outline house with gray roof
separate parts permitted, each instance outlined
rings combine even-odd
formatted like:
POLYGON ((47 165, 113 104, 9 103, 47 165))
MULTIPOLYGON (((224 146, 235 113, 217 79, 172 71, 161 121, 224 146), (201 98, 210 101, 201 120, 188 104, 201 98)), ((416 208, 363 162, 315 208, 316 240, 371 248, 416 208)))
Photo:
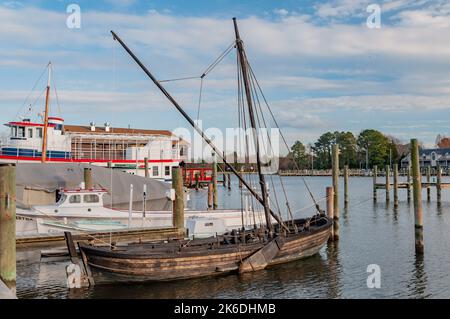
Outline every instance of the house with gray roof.
MULTIPOLYGON (((448 168, 450 163, 450 148, 436 148, 432 149, 419 149, 419 157, 420 167, 435 167, 439 166, 443 168, 448 168)), ((410 165, 411 159, 411 155, 410 153, 401 160, 401 167, 406 168, 410 165)))

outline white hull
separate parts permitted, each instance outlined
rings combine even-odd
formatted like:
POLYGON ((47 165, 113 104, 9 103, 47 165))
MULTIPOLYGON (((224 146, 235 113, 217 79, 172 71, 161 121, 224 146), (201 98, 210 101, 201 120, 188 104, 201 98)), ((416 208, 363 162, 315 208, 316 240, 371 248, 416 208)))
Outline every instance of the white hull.
MULTIPOLYGON (((71 212, 54 214, 44 213, 33 210, 25 210, 17 209, 17 217, 25 217, 29 219, 26 223, 22 220, 23 227, 18 227, 17 231, 18 235, 29 234, 33 232, 40 234, 60 233, 68 230, 76 232, 91 231, 101 231, 116 230, 132 228, 151 228, 172 227, 172 212, 168 211, 146 212, 145 219, 142 212, 132 212, 131 225, 129 222, 129 213, 124 211, 118 211, 104 208, 100 211, 96 212, 91 212, 91 214, 71 212)), ((255 222, 259 226, 264 220, 264 212, 260 211, 254 213, 250 211, 241 212, 240 210, 208 210, 204 211, 185 211, 185 225, 187 219, 194 217, 201 217, 219 219, 223 220, 227 232, 242 227, 242 219, 245 227, 253 227, 255 222)))

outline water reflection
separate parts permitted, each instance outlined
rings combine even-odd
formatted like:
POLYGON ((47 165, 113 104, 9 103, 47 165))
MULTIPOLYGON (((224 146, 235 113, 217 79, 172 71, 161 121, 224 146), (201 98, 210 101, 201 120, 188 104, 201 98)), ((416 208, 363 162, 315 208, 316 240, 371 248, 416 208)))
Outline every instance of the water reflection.
POLYGON ((343 213, 343 217, 344 225, 347 226, 349 222, 349 218, 348 220, 349 214, 349 204, 347 203, 345 203, 343 213))
MULTIPOLYGON (((424 215, 425 257, 414 255, 414 213, 412 201, 400 201, 397 209, 385 201, 384 196, 379 196, 378 201, 372 201, 372 178, 351 178, 349 184, 350 204, 343 208, 341 216, 340 241, 329 244, 317 255, 302 261, 276 266, 263 271, 242 276, 231 275, 174 282, 96 286, 92 289, 84 289, 69 291, 66 287, 65 262, 29 263, 19 262, 17 268, 18 277, 17 284, 18 296, 24 298, 291 298, 355 298, 359 297, 378 298, 394 297, 401 298, 450 297, 450 285, 448 281, 450 274, 450 251, 448 247, 450 236, 448 229, 450 222, 450 205, 444 192, 441 206, 433 199, 430 203, 426 203, 426 192, 424 192, 424 215), (366 287, 367 269, 368 264, 379 264, 383 272, 382 288, 370 290, 366 287)), ((283 180, 296 217, 310 216, 315 213, 314 207, 303 211, 298 209, 311 206, 311 200, 300 178, 287 177, 283 180)), ((219 207, 224 208, 238 208, 242 204, 237 183, 233 182, 231 191, 223 187, 219 187, 219 207)), ((324 197, 326 187, 331 183, 328 177, 306 178, 312 192, 319 198, 324 197)), ((198 209, 206 207, 206 190, 192 191, 190 206, 198 209)))
POLYGON ((408 285, 409 295, 410 297, 419 298, 425 298, 431 295, 426 293, 427 287, 427 275, 425 271, 424 256, 421 254, 416 254, 414 260, 414 266, 410 282, 408 285))
POLYGON ((327 298, 335 299, 341 297, 341 287, 340 283, 341 267, 339 261, 339 242, 329 242, 326 251, 328 263, 328 268, 330 272, 330 277, 328 282, 329 286, 328 289, 327 298))

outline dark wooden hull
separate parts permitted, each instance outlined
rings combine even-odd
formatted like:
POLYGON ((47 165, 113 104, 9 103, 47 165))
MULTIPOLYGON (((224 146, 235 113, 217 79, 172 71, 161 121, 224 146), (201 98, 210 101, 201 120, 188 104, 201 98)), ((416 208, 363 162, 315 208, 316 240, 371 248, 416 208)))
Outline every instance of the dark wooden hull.
MULTIPOLYGON (((159 245, 147 244, 133 245, 112 250, 108 247, 96 247, 80 244, 81 251, 86 255, 87 261, 94 275, 96 282, 111 281, 161 281, 185 279, 198 277, 219 275, 238 271, 241 262, 262 248, 264 244, 260 242, 217 245, 212 240, 211 243, 187 247, 180 249, 177 243, 159 245)), ((296 234, 291 234, 282 238, 282 244, 274 258, 269 261, 267 266, 289 262, 314 255, 325 245, 331 232, 332 220, 321 216, 320 223, 296 234)), ((305 220, 300 220, 295 222, 300 226, 305 220)))

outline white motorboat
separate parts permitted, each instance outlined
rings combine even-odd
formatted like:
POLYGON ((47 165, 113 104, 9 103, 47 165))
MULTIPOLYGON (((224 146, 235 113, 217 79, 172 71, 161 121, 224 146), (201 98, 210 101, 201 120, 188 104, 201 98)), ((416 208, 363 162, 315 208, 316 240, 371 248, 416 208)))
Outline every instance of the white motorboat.
MULTIPOLYGON (((60 189, 61 198, 53 205, 32 206, 30 210, 17 208, 16 215, 23 220, 27 220, 29 234, 30 223, 35 223, 37 233, 42 234, 61 232, 65 230, 78 231, 100 231, 133 228, 149 228, 168 227, 172 226, 172 211, 128 211, 115 209, 104 206, 103 197, 108 191, 104 189, 79 189, 60 189)), ((202 217, 223 220, 224 231, 230 231, 237 228, 259 226, 264 220, 264 212, 247 209, 230 209, 226 210, 185 210, 185 221, 195 217, 202 217)))

